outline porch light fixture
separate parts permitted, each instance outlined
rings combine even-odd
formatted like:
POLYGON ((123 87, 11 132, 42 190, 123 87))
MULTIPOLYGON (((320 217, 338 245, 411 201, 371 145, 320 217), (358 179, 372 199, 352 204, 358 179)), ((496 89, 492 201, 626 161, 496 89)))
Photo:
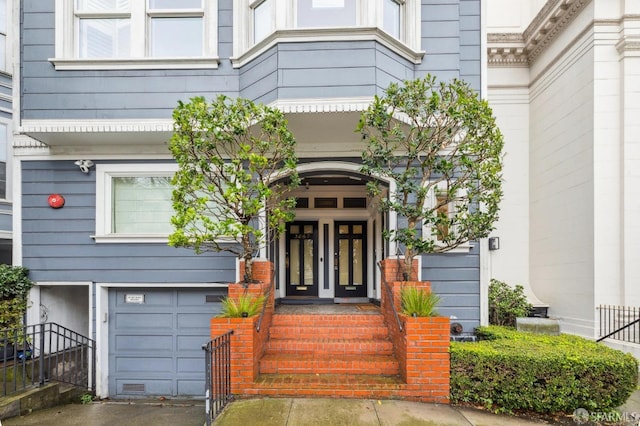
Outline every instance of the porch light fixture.
POLYGON ((90 168, 94 165, 93 161, 89 160, 77 160, 74 164, 79 167, 82 172, 83 173, 88 174, 90 170, 90 168))

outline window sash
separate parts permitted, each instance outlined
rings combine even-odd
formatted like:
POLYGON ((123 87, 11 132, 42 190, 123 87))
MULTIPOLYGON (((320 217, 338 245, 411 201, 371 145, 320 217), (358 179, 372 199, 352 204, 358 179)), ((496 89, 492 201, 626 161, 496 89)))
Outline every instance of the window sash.
POLYGON ((111 234, 150 234, 167 235, 172 232, 171 219, 173 213, 171 195, 172 197, 172 188, 169 176, 135 176, 131 177, 116 176, 112 178, 111 211, 111 234))

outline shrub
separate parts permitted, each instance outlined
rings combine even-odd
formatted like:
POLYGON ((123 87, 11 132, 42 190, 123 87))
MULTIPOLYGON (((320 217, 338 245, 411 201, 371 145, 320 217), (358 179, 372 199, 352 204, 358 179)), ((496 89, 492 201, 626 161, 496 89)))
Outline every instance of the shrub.
POLYGON ((265 298, 264 296, 256 297, 244 294, 240 296, 237 300, 232 298, 226 297, 222 299, 222 311, 219 317, 229 318, 250 317, 259 313, 265 298))
POLYGON ((437 316, 438 314, 435 308, 441 298, 431 292, 423 289, 409 286, 401 289, 402 312, 406 315, 410 316, 427 317, 437 316))
POLYGON ((492 278, 489 287, 489 322, 493 325, 499 325, 515 327, 515 321, 517 317, 527 317, 532 307, 524 294, 524 288, 520 285, 516 285, 514 289, 504 282, 492 278))
POLYGON ((525 410, 543 413, 571 413, 579 407, 591 411, 606 411, 622 405, 636 388, 638 381, 638 361, 632 356, 577 336, 569 335, 550 336, 525 333, 498 327, 479 328, 481 337, 491 339, 473 343, 451 342, 451 402, 456 403, 469 403, 481 405, 490 410, 509 412, 525 410))
POLYGON ((28 277, 29 272, 28 269, 20 266, 13 266, 4 264, 0 264, 0 329, 13 328, 20 327, 27 308, 27 296, 34 283, 28 277))

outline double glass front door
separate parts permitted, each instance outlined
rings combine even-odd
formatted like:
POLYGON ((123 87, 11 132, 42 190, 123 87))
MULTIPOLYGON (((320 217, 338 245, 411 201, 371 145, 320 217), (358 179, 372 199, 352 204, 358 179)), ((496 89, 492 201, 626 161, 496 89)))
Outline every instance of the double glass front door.
MULTIPOLYGON (((333 279, 334 297, 346 298, 351 297, 367 297, 367 257, 366 222, 360 221, 343 221, 334 223, 333 260, 333 279)), ((319 243, 318 222, 294 222, 287 225, 285 262, 286 276, 286 296, 298 296, 317 297, 320 284, 318 271, 319 263, 330 259, 322 259, 319 243)), ((329 280, 328 268, 323 279, 329 280)), ((325 246, 329 241, 325 237, 325 246)))

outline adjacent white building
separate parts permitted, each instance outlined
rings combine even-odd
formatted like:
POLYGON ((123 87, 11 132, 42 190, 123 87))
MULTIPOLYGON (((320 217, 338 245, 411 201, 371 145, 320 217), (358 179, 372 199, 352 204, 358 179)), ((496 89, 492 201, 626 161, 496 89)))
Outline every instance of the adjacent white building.
POLYGON ((562 331, 597 338, 598 328, 598 305, 640 306, 640 214, 640 0, 487 0, 488 99, 494 110, 506 140, 505 177, 505 197, 496 233, 501 239, 501 250, 491 252, 491 277, 515 284, 523 284, 534 298, 549 305, 549 315, 560 319, 562 331))

